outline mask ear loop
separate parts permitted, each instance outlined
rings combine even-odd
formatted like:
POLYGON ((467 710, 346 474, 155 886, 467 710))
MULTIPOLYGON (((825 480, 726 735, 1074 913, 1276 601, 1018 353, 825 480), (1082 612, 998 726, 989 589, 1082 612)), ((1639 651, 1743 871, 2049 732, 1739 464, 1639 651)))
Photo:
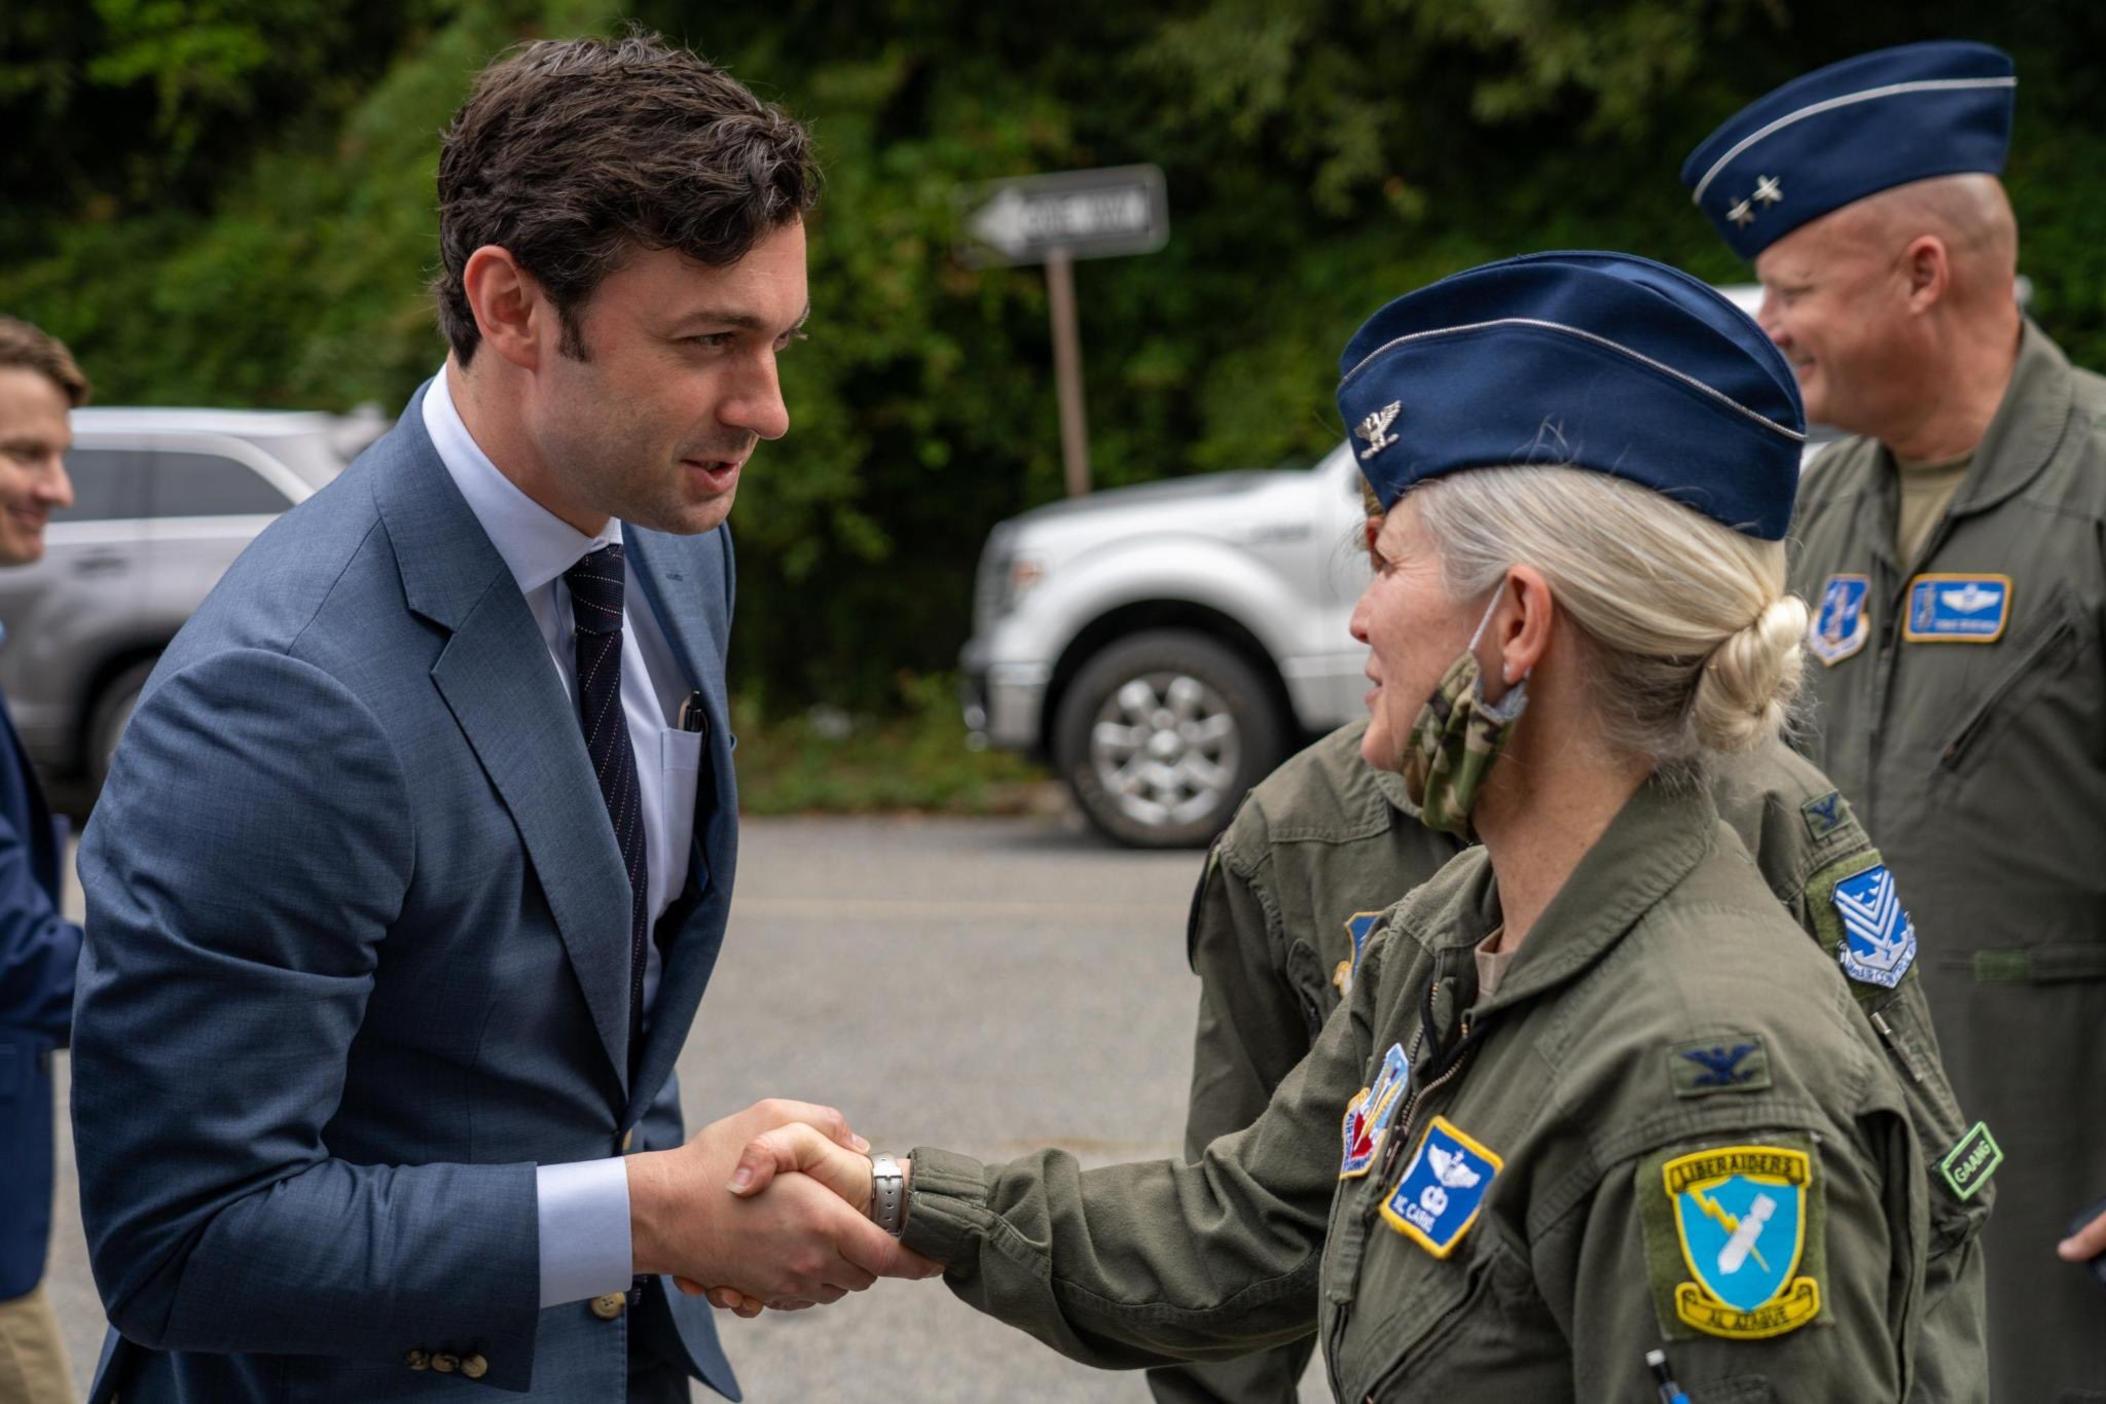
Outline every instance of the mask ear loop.
MULTIPOLYGON (((1504 724, 1515 720, 1526 706, 1528 678, 1526 674, 1512 685, 1496 704, 1485 697, 1481 667, 1475 689, 1478 706, 1488 719, 1504 724)), ((1490 622, 1503 595, 1503 579, 1500 588, 1494 592, 1466 648, 1473 655, 1490 622)))

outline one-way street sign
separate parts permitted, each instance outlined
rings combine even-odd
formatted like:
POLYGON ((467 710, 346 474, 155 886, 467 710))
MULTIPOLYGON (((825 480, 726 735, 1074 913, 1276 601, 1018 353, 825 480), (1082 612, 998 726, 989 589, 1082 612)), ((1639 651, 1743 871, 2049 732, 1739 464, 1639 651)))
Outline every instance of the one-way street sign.
POLYGON ((971 262, 983 264, 1027 264, 1043 262, 1057 252, 1078 259, 1153 252, 1163 247, 1168 237, 1167 197, 1163 173, 1154 165, 1138 165, 1011 179, 982 188, 981 201, 967 218, 966 227, 975 242, 960 252, 971 262))

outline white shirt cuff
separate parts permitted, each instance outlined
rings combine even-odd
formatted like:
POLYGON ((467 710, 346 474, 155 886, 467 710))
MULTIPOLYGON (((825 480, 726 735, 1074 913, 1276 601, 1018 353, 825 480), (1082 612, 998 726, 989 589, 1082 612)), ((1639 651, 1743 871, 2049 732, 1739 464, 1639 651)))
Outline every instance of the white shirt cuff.
POLYGON ((542 1309, 629 1289, 633 1278, 627 1170, 622 1156, 603 1159, 537 1167, 537 1213, 539 1237, 540 1303, 542 1309))

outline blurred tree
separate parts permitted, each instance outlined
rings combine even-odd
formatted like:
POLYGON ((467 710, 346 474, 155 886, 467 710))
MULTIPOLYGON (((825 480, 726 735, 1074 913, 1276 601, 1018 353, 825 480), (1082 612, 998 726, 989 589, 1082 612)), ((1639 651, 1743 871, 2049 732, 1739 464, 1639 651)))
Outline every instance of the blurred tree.
POLYGON ((1879 0, 1846 9, 1780 0, 1175 0, 1153 7, 1098 0, 1017 9, 938 0, 781 0, 766 7, 644 0, 98 0, 0 9, 0 116, 29 137, 0 152, 0 302, 72 338, 111 400, 395 406, 443 355, 422 288, 434 258, 434 137, 488 55, 528 34, 606 32, 628 13, 711 56, 813 125, 829 183, 812 232, 813 336, 784 360, 794 432, 756 456, 737 515, 743 577, 736 677, 779 708, 820 699, 864 707, 896 701, 898 671, 947 668, 966 632, 973 554, 992 521, 1061 491, 1043 285, 1037 269, 968 270, 951 256, 962 202, 979 181, 1029 172, 1153 160, 1168 172, 1174 237, 1163 252, 1078 269, 1096 479, 1106 487, 1176 473, 1312 460, 1342 433, 1329 403, 1338 349, 1357 322, 1387 297, 1470 263, 1525 249, 1582 245, 1632 248, 1727 282, 1748 277, 1691 209, 1674 175, 1686 150, 1742 102, 1798 71, 1885 43, 1966 33, 2013 49, 2023 75, 2012 185, 2041 316, 2079 359, 2106 366, 2106 132, 2087 61, 2106 37, 2106 7, 2052 0, 1983 13, 1959 0, 1879 0))

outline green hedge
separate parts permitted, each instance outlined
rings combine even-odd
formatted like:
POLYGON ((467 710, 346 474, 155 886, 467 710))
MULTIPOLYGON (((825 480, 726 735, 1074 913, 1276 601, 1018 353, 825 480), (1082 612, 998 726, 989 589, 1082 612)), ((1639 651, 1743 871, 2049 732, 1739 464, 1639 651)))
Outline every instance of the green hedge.
POLYGON ((813 335, 784 362, 793 432, 755 457, 736 516, 743 578, 734 675, 750 706, 789 716, 813 701, 900 712, 899 673, 943 673, 967 632, 972 558, 992 522, 1061 491, 1043 286, 1036 269, 970 271, 953 257, 961 189, 997 176, 1144 160, 1167 170, 1174 235, 1162 253, 1077 269, 1097 483, 1312 459, 1341 434, 1329 399, 1338 349, 1361 317, 1389 296, 1470 263, 1530 248, 1628 247, 1722 280, 1745 279, 1673 179, 1684 152, 1744 100, 1801 69, 1883 43, 1958 33, 2002 42, 2019 54, 2021 115, 2011 176, 2040 317, 2080 361, 2106 365, 2106 148, 2089 69, 2106 36, 2106 6, 1868 3, 1853 7, 1742 0, 1223 0, 1012 7, 944 0, 727 6, 675 0, 443 3, 439 0, 100 0, 0 9, 0 116, 16 139, 0 157, 0 305, 71 340, 108 402, 395 407, 442 356, 423 290, 435 253, 432 181, 437 133, 486 57, 521 36, 608 31, 631 15, 706 52, 813 124, 829 183, 812 231, 813 335))

